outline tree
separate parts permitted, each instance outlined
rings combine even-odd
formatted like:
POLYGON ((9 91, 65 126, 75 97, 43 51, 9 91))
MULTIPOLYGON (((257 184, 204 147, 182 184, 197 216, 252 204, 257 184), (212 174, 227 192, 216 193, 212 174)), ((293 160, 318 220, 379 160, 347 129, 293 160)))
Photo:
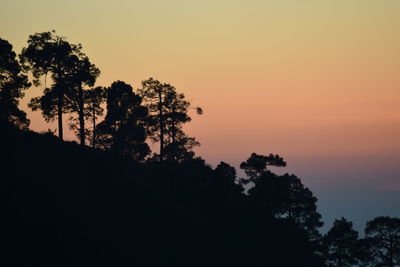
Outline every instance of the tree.
POLYGON ((194 137, 190 137, 185 134, 182 130, 175 130, 174 137, 166 140, 164 148, 164 154, 165 160, 170 161, 168 162, 175 163, 180 162, 184 160, 193 159, 194 155, 193 148, 201 145, 194 137))
POLYGON ((296 224, 307 232, 310 239, 314 241, 319 238, 319 234, 317 228, 324 224, 320 221, 321 216, 317 211, 316 203, 317 199, 308 188, 304 186, 299 178, 294 175, 287 174, 279 176, 267 170, 267 166, 275 166, 282 167, 286 166, 286 162, 280 156, 271 154, 266 156, 253 153, 246 161, 241 163, 240 168, 243 169, 248 177, 247 179, 241 179, 241 184, 246 185, 250 183, 253 185, 248 191, 249 198, 256 207, 266 213, 270 218, 283 219, 296 224))
POLYGON ((58 36, 54 30, 50 32, 35 33, 29 36, 27 47, 22 49, 20 56, 20 60, 25 71, 31 71, 33 76, 33 81, 36 86, 40 85, 40 77, 50 75, 53 82, 50 87, 45 88, 43 96, 32 99, 29 105, 33 110, 41 109, 44 117, 48 122, 58 118, 58 128, 59 138, 63 141, 63 114, 66 108, 65 95, 72 85, 71 75, 75 73, 76 59, 80 54, 81 46, 72 44, 66 41, 64 37, 58 36))
POLYGON ((370 240, 371 248, 372 253, 377 263, 376 267, 377 266, 388 266, 392 267, 400 264, 400 219, 390 217, 382 216, 374 219, 368 222, 365 229, 366 239, 370 240))
MULTIPOLYGON (((160 142, 159 157, 160 163, 167 159, 173 163, 190 154, 190 149, 200 144, 193 138, 188 136, 183 132, 182 127, 184 123, 191 121, 191 118, 188 114, 188 110, 192 108, 190 102, 185 99, 185 95, 177 92, 175 87, 169 84, 161 82, 150 77, 149 79, 142 82, 142 88, 138 90, 139 94, 143 99, 150 113, 148 127, 148 131, 153 142, 160 142)), ((202 114, 202 108, 195 107, 198 114, 202 114)))
POLYGON ((268 156, 261 155, 254 153, 252 153, 250 157, 244 162, 241 163, 240 168, 244 170, 249 179, 250 180, 241 180, 245 183, 249 182, 247 181, 255 182, 259 176, 267 172, 267 166, 285 167, 286 166, 286 162, 279 155, 275 155, 271 154, 268 156))
POLYGON ((104 120, 98 126, 99 142, 103 149, 109 149, 117 152, 120 156, 127 157, 140 161, 144 159, 150 152, 148 145, 145 142, 147 136, 146 134, 145 125, 148 112, 147 108, 141 105, 142 98, 133 92, 133 88, 124 82, 120 81, 115 81, 107 91, 107 113, 104 120))
POLYGON ((224 162, 220 162, 214 171, 215 177, 214 185, 215 189, 222 200, 221 202, 229 203, 232 204, 236 203, 240 200, 242 195, 243 189, 242 185, 235 183, 237 182, 236 175, 236 169, 228 164, 224 162))
POLYGON ((165 129, 164 122, 165 106, 166 106, 165 101, 167 96, 173 88, 165 84, 163 84, 159 81, 152 78, 147 79, 149 80, 142 81, 142 88, 138 90, 139 95, 142 97, 150 113, 149 120, 149 130, 150 136, 154 142, 160 142, 159 160, 162 162, 164 158, 164 151, 165 129))
POLYGON ((85 117, 92 122, 92 129, 88 132, 87 136, 89 137, 91 146, 96 149, 97 143, 97 127, 96 123, 98 118, 103 115, 104 109, 102 105, 106 99, 106 95, 105 88, 101 87, 95 87, 85 91, 85 117))
MULTIPOLYGON (((189 109, 191 109, 191 103, 185 99, 185 94, 177 93, 176 90, 171 90, 167 95, 166 105, 165 130, 167 137, 165 148, 166 159, 174 163, 178 162, 184 159, 193 158, 194 154, 192 150, 195 146, 200 146, 200 144, 194 137, 190 137, 185 134, 182 128, 184 123, 190 122, 191 118, 188 114, 189 109)), ((203 112, 200 107, 193 107, 200 116, 203 112)))
POLYGON ((15 52, 12 51, 12 45, 7 41, 0 38, 0 119, 7 121, 15 125, 21 129, 27 129, 29 125, 29 121, 26 116, 26 113, 18 108, 19 101, 24 95, 23 89, 24 90, 30 87, 27 76, 21 73, 22 71, 21 67, 17 61, 15 52))
MULTIPOLYGON (((79 116, 76 119, 72 114, 70 117, 71 125, 77 134, 80 140, 81 145, 85 145, 86 133, 85 128, 86 108, 85 106, 87 102, 85 98, 89 95, 85 91, 83 86, 93 86, 96 80, 100 73, 100 70, 93 65, 89 60, 87 56, 81 52, 77 56, 73 55, 73 71, 70 73, 68 81, 70 85, 69 89, 66 93, 67 103, 67 108, 71 113, 75 113, 79 116)), ((98 91, 93 91, 92 94, 97 92, 98 91)))
POLYGON ((352 222, 348 221, 343 217, 339 220, 335 220, 332 227, 323 238, 323 242, 325 249, 325 257, 328 265, 341 267, 348 266, 354 266, 357 262, 357 250, 356 250, 358 242, 358 232, 354 230, 352 222))
POLYGON ((315 241, 321 237, 317 228, 324 226, 321 220, 321 216, 317 211, 317 199, 309 188, 305 187, 299 178, 294 175, 285 174, 277 177, 278 188, 281 189, 280 196, 280 205, 279 216, 284 217, 302 227, 308 234, 311 240, 315 241))

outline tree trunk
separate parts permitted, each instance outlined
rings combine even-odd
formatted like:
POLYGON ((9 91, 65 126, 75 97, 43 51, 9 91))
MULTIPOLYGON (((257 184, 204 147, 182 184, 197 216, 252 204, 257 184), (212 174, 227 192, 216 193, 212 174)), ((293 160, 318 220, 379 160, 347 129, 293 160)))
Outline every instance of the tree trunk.
POLYGON ((92 148, 95 149, 96 147, 96 117, 95 110, 94 106, 92 111, 93 121, 93 126, 92 141, 92 148))
POLYGON ((85 144, 85 125, 83 112, 80 112, 79 116, 80 130, 80 144, 84 146, 85 144))
POLYGON ((58 118, 58 127, 59 139, 63 141, 63 120, 62 122, 63 116, 62 117, 63 111, 63 93, 61 92, 59 92, 58 99, 58 104, 57 102, 58 108, 57 106, 58 118))
POLYGON ((175 123, 173 123, 172 130, 172 147, 173 149, 172 162, 175 163, 177 162, 177 149, 176 138, 176 134, 175 123))
POLYGON ((85 129, 84 110, 84 101, 83 90, 81 86, 79 89, 79 97, 78 101, 79 109, 79 114, 80 132, 80 142, 83 147, 85 144, 85 129))
POLYGON ((163 161, 164 155, 164 129, 163 112, 162 93, 163 92, 159 91, 159 116, 160 134, 160 164, 161 166, 163 161))
MULTIPOLYGON (((62 118, 63 120, 62 112, 63 114, 64 98, 64 85, 61 79, 62 75, 62 71, 60 67, 60 62, 57 62, 57 66, 56 70, 57 78, 55 81, 56 83, 55 85, 57 90, 58 96, 57 110, 58 114, 58 125, 59 139, 63 141, 63 123, 62 118)), ((60 44, 61 39, 57 39, 58 45, 60 44)))

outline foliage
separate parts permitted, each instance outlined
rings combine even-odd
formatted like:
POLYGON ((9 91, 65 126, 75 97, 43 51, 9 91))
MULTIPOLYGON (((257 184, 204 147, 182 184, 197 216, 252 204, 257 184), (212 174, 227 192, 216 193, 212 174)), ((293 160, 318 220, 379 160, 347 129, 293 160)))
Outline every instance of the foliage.
POLYGON ((21 73, 22 71, 21 67, 17 61, 15 52, 13 52, 11 44, 7 41, 0 38, 0 119, 12 123, 22 129, 27 129, 29 125, 29 121, 26 116, 26 113, 18 108, 19 101, 24 95, 24 90, 30 87, 27 76, 21 73))
POLYGON ((133 88, 124 82, 120 81, 116 81, 106 90, 107 94, 107 113, 104 120, 98 126, 98 137, 99 146, 105 149, 112 150, 121 156, 137 160, 143 160, 150 152, 149 146, 145 143, 146 137, 145 124, 148 113, 147 107, 141 105, 142 98, 133 92, 133 88))
POLYGON ((377 265, 375 266, 396 266, 400 264, 400 219, 390 217, 382 216, 374 219, 368 222, 365 229, 366 237, 370 242, 370 250, 375 261, 377 265))
POLYGON ((267 166, 286 166, 286 162, 280 156, 270 154, 269 156, 259 155, 253 152, 248 159, 239 166, 244 169, 249 179, 241 179, 241 184, 246 185, 250 182, 252 186, 248 191, 249 198, 253 204, 261 209, 265 213, 272 218, 281 218, 293 222, 306 231, 311 239, 315 240, 319 238, 318 228, 324 224, 320 221, 321 216, 317 211, 317 205, 316 207, 317 198, 313 196, 312 192, 302 184, 301 180, 294 175, 287 174, 279 176, 267 170, 267 166))
POLYGON ((335 220, 332 227, 323 238, 323 242, 326 249, 325 253, 326 261, 329 266, 353 266, 358 263, 357 260, 357 250, 356 250, 358 242, 358 232, 354 230, 352 226, 352 222, 347 221, 343 216, 340 220, 335 220))
MULTIPOLYGON (((286 166, 286 162, 279 155, 275 155, 271 154, 269 156, 259 155, 255 153, 252 153, 250 157, 244 162, 241 163, 240 168, 244 170, 249 179, 248 181, 255 182, 260 175, 265 174, 267 170, 267 166, 285 167, 286 166)), ((244 183, 248 182, 245 180, 243 180, 244 183)))
MULTIPOLYGON (((94 88, 90 88, 84 91, 84 113, 85 119, 91 123, 91 129, 87 128, 85 129, 87 130, 86 137, 93 148, 97 147, 97 128, 98 119, 103 115, 104 111, 103 104, 106 100, 106 88, 98 86, 94 88)), ((75 132, 78 134, 76 128, 75 132)))
MULTIPOLYGON (((148 80, 142 81, 142 87, 138 91, 139 95, 143 97, 144 102, 149 111, 147 130, 152 140, 160 143, 159 157, 160 161, 178 162, 184 159, 193 157, 194 153, 192 152, 192 148, 201 144, 192 137, 188 137, 184 132, 182 128, 185 123, 191 121, 191 117, 187 114, 191 108, 191 103, 185 99, 185 95, 176 91, 176 88, 169 84, 161 82, 150 77, 148 80)), ((202 114, 202 108, 195 107, 197 114, 202 114)))
MULTIPOLYGON (((90 105, 89 101, 96 100, 102 100, 101 94, 97 97, 93 96, 94 93, 102 93, 98 90, 91 90, 90 93, 83 89, 86 86, 93 86, 100 73, 100 71, 95 65, 91 63, 86 55, 79 51, 78 55, 74 56, 73 69, 69 76, 68 81, 70 86, 66 93, 66 99, 67 109, 70 114, 70 125, 75 131, 80 140, 81 144, 84 145, 86 137, 85 120, 87 117, 87 105, 90 105), (91 100, 86 98, 92 96, 91 100), (75 113, 75 116, 71 115, 75 113)), ((95 105, 100 105, 100 103, 95 105)))
POLYGON ((82 101, 82 92, 80 91, 82 84, 93 85, 96 77, 99 75, 99 70, 89 62, 88 58, 81 51, 83 47, 79 44, 77 45, 68 43, 65 38, 57 35, 55 31, 38 33, 29 36, 27 47, 22 49, 20 60, 25 71, 31 71, 35 85, 41 85, 40 79, 43 75, 46 78, 49 74, 52 79, 52 83, 48 88, 46 82, 43 96, 39 97, 33 98, 29 106, 34 110, 42 110, 42 114, 47 121, 51 121, 57 118, 59 135, 60 139, 63 139, 63 113, 69 112, 68 109, 72 107, 71 102, 75 99, 77 94, 81 95, 78 101, 82 101), (65 99, 68 94, 69 102, 65 99), (75 93, 76 89, 81 93, 75 93))

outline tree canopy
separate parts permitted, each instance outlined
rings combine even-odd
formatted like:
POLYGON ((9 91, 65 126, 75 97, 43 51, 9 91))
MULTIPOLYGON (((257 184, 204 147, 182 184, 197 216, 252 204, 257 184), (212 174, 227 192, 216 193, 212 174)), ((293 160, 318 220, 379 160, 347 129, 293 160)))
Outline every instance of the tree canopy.
POLYGON ((26 75, 22 74, 22 70, 15 53, 12 49, 12 45, 7 41, 0 38, 0 119, 10 122, 22 129, 27 129, 29 125, 29 121, 27 118, 26 113, 19 108, 19 101, 24 95, 24 91, 31 86, 26 75))
POLYGON ((107 113, 104 120, 98 126, 99 145, 106 149, 110 149, 116 152, 120 155, 137 160, 143 160, 150 152, 149 146, 145 143, 147 136, 145 127, 146 125, 146 119, 148 115, 148 111, 146 107, 142 105, 142 97, 134 93, 132 86, 121 81, 116 81, 110 87, 106 89, 107 99, 107 113))
POLYGON ((353 266, 358 263, 357 258, 357 254, 356 250, 358 238, 358 232, 353 229, 352 222, 348 221, 343 217, 340 219, 335 220, 332 227, 323 238, 324 245, 326 249, 325 254, 326 260, 328 265, 335 266, 353 266))
POLYGON ((392 267, 400 264, 400 219, 384 216, 380 216, 368 222, 365 229, 366 238, 370 241, 370 251, 371 251, 375 261, 378 266, 388 266, 392 267))
MULTIPOLYGON (((184 94, 178 93, 175 87, 167 83, 163 83, 153 78, 142 81, 142 88, 138 89, 138 93, 143 99, 145 104, 149 111, 148 124, 148 132, 154 143, 158 141, 160 145, 159 154, 159 162, 166 160, 170 162, 174 162, 193 157, 194 153, 191 151, 193 147, 200 145, 194 138, 186 135, 182 129, 182 125, 192 120, 188 113, 191 108, 191 103, 186 99, 184 94)), ((199 107, 195 107, 197 114, 202 114, 203 110, 199 107)))
POLYGON ((20 60, 23 67, 26 71, 31 71, 35 85, 41 85, 41 77, 51 75, 52 83, 48 88, 45 78, 45 88, 42 96, 31 99, 30 107, 34 110, 40 109, 46 121, 51 121, 57 118, 59 138, 63 140, 63 114, 72 110, 79 114, 81 144, 85 142, 83 99, 84 97, 82 85, 92 86, 100 72, 89 60, 87 56, 82 51, 82 46, 69 43, 64 37, 57 35, 55 31, 38 33, 29 36, 27 47, 22 49, 20 60))

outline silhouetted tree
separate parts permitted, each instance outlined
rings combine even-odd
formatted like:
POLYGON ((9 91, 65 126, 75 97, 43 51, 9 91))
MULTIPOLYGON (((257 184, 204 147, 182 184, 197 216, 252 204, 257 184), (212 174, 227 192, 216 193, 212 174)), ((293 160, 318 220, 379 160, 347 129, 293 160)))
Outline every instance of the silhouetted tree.
POLYGON ((281 177, 267 170, 267 166, 278 166, 282 167, 286 166, 286 162, 280 156, 271 154, 268 156, 260 155, 253 153, 247 161, 241 163, 240 168, 244 170, 249 179, 241 179, 241 183, 245 185, 252 182, 252 186, 248 191, 249 197, 253 204, 258 207, 270 217, 284 219, 294 223, 305 230, 311 239, 314 241, 318 240, 319 236, 317 229, 324 224, 320 221, 321 215, 317 212, 317 208, 316 204, 317 200, 309 189, 302 184, 300 179, 293 175, 286 174, 281 177))
POLYGON ((165 130, 165 101, 168 94, 170 94, 173 89, 172 87, 162 83, 159 81, 152 78, 147 79, 149 80, 142 81, 142 88, 138 90, 139 95, 142 97, 150 113, 149 120, 149 130, 150 136, 154 142, 160 142, 159 157, 160 162, 162 162, 164 158, 164 152, 165 130))
POLYGON ((261 155, 254 153, 252 153, 250 157, 244 162, 241 163, 240 168, 244 170, 249 179, 250 180, 241 180, 245 183, 249 182, 247 181, 255 182, 259 176, 266 173, 267 171, 267 166, 285 167, 286 166, 286 162, 279 155, 275 155, 271 154, 268 156, 261 155))
POLYGON ((7 41, 0 38, 0 119, 7 121, 17 126, 21 129, 27 129, 29 125, 29 121, 26 116, 26 113, 18 108, 19 101, 24 95, 23 90, 27 89, 30 85, 27 76, 22 74, 22 70, 16 58, 16 54, 12 49, 12 45, 7 41))
POLYGON ((190 137, 185 134, 182 130, 174 130, 174 137, 170 139, 165 142, 164 155, 165 159, 169 161, 174 163, 194 158, 195 153, 193 152, 193 148, 201 145, 194 137, 190 137))
MULTIPOLYGON (((182 129, 183 124, 191 121, 191 118, 188 114, 189 109, 191 109, 191 103, 185 99, 185 95, 181 93, 177 93, 174 87, 174 90, 172 90, 167 94, 166 109, 166 118, 165 123, 166 133, 168 137, 166 141, 165 150, 166 159, 170 160, 172 162, 177 162, 184 159, 191 158, 194 156, 194 152, 192 150, 195 146, 199 146, 200 144, 194 137, 190 137, 186 135, 182 129)), ((200 116, 203 112, 200 107, 193 107, 200 116)))
POLYGON ((51 86, 45 89, 42 97, 33 98, 29 106, 34 110, 41 109, 44 117, 47 122, 58 118, 58 126, 59 138, 63 141, 63 115, 66 111, 65 95, 71 87, 71 75, 75 73, 76 57, 80 54, 81 46, 72 44, 66 41, 64 37, 58 36, 55 31, 38 33, 29 36, 27 47, 22 49, 20 60, 25 70, 31 70, 33 77, 33 81, 36 86, 40 85, 40 77, 51 75, 53 82, 51 86))
MULTIPOLYGON (((166 159, 175 162, 180 159, 185 158, 193 147, 199 145, 195 139, 186 135, 182 129, 182 125, 191 120, 188 111, 191 107, 191 103, 185 99, 185 94, 177 93, 176 88, 169 84, 161 82, 150 77, 148 80, 142 81, 142 88, 138 90, 139 95, 143 97, 145 103, 149 110, 150 114, 148 122, 148 131, 153 142, 160 142, 159 157, 160 162, 166 159)), ((202 114, 202 108, 196 107, 197 114, 202 114)))
POLYGON ((232 166, 224 162, 220 162, 214 171, 219 177, 223 178, 223 183, 230 184, 235 182, 236 178, 236 169, 232 166))
POLYGON ((105 149, 110 149, 115 151, 119 154, 139 161, 144 159, 150 152, 149 146, 145 142, 147 136, 146 133, 145 127, 148 111, 146 107, 141 105, 142 99, 140 96, 135 94, 132 87, 124 82, 120 81, 115 81, 107 91, 107 113, 104 120, 98 126, 99 139, 100 145, 105 149))
POLYGON ((85 114, 86 120, 91 121, 92 126, 91 129, 87 131, 87 136, 89 140, 92 147, 96 149, 97 141, 97 119, 103 115, 104 109, 102 106, 106 99, 106 93, 105 88, 101 87, 95 87, 84 91, 85 97, 84 96, 85 104, 85 114))
POLYGON ((221 196, 224 202, 230 205, 235 204, 236 206, 240 200, 241 202, 241 197, 244 190, 241 184, 237 183, 237 179, 236 172, 235 168, 224 162, 220 162, 214 171, 215 175, 215 180, 214 185, 216 188, 217 194, 221 196))
POLYGON ((373 256, 377 266, 389 266, 391 267, 400 265, 400 219, 391 217, 381 216, 374 219, 368 222, 365 229, 366 239, 370 240, 371 250, 373 256))
POLYGON ((95 65, 90 62, 88 57, 84 53, 80 52, 81 46, 79 45, 78 51, 77 55, 73 55, 71 61, 71 73, 68 74, 69 78, 68 77, 69 90, 66 91, 67 108, 70 113, 77 113, 77 118, 71 115, 70 120, 72 122, 71 126, 75 131, 80 140, 81 145, 85 145, 86 133, 85 129, 86 107, 85 107, 87 100, 85 99, 87 95, 84 89, 84 86, 93 86, 96 80, 100 73, 99 69, 95 67, 95 65))
POLYGON ((323 238, 323 241, 325 249, 325 253, 326 261, 328 266, 336 266, 340 267, 349 266, 354 266, 357 262, 357 251, 356 251, 358 239, 358 232, 353 229, 352 222, 348 221, 343 217, 339 220, 335 220, 332 227, 323 238))
POLYGON ((278 214, 282 217, 286 218, 290 221, 294 221, 298 225, 305 229, 311 240, 316 242, 320 237, 318 229, 323 226, 323 222, 321 220, 321 216, 317 211, 317 199, 309 189, 303 185, 300 179, 294 175, 285 174, 278 177, 278 187, 282 190, 280 195, 281 197, 281 208, 278 214))

